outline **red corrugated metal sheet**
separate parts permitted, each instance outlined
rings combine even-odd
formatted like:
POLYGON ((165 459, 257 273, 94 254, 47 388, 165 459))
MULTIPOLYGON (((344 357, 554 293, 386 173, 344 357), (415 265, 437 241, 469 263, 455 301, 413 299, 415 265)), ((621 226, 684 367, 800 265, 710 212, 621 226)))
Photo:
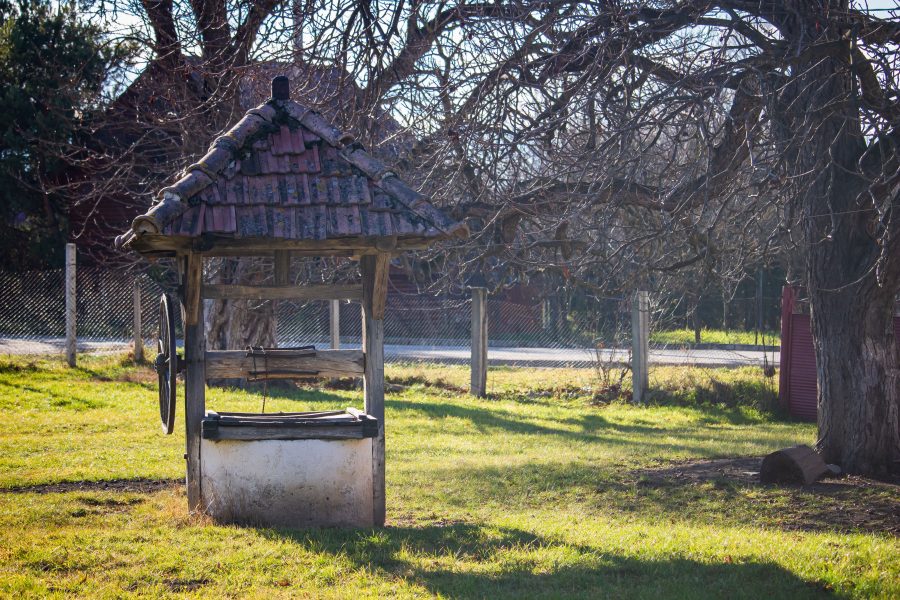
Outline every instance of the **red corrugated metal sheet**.
POLYGON ((816 420, 817 408, 816 364, 812 337, 810 327, 809 316, 802 314, 793 314, 791 318, 791 337, 790 364, 788 376, 789 380, 789 390, 788 407, 791 415, 801 419, 816 420))
MULTIPOLYGON (((791 415, 797 418, 815 421, 817 416, 817 391, 815 354, 811 332, 809 314, 793 314, 793 294, 785 292, 783 296, 782 352, 780 401, 788 408, 791 415)), ((900 341, 900 315, 894 318, 894 330, 896 338, 900 341)))

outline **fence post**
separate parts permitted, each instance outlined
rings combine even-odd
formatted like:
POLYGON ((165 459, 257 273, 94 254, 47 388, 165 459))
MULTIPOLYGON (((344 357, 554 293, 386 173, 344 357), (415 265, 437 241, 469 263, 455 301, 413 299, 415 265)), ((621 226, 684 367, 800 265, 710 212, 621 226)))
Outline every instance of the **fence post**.
POLYGON ((482 397, 486 396, 488 329, 488 320, 486 302, 486 288, 472 287, 471 320, 471 380, 470 393, 475 396, 482 397))
POLYGON ((340 349, 340 300, 332 299, 329 305, 329 319, 330 329, 331 349, 340 349))
POLYGON ((74 243, 67 243, 65 253, 65 303, 66 359, 69 366, 76 367, 76 313, 77 309, 76 298, 76 247, 74 243))
POLYGON ((632 310, 632 365, 633 399, 634 403, 642 403, 645 399, 645 395, 649 385, 648 361, 649 349, 649 295, 647 291, 638 291, 634 294, 632 310))
POLYGON ((134 315, 133 332, 133 355, 135 362, 142 362, 144 358, 143 352, 142 323, 141 289, 140 282, 140 277, 135 277, 133 296, 133 311, 134 315))

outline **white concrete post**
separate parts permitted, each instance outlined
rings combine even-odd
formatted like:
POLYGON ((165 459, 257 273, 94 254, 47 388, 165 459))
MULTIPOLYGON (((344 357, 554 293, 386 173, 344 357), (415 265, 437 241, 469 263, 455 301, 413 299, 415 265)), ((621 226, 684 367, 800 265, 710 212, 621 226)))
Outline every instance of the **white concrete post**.
POLYGON ((77 310, 76 297, 76 246, 72 243, 66 244, 65 259, 65 308, 66 354, 66 359, 69 366, 76 367, 76 346, 77 342, 76 333, 76 314, 77 310))
POLYGON ((632 310, 632 366, 633 400, 636 404, 644 402, 649 383, 648 361, 649 349, 649 295, 647 291, 638 291, 634 294, 632 310))
POLYGON ((330 329, 331 349, 340 349, 340 301, 336 299, 331 299, 329 306, 329 319, 330 329))

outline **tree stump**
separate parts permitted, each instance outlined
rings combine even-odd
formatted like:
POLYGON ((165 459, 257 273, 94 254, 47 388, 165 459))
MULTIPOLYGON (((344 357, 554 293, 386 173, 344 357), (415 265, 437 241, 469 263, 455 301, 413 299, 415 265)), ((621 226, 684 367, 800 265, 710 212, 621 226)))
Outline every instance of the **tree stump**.
POLYGON ((760 470, 760 479, 762 483, 771 483, 782 484, 799 483, 805 485, 809 485, 820 479, 829 473, 829 469, 819 454, 807 445, 800 445, 774 452, 764 457, 760 470))

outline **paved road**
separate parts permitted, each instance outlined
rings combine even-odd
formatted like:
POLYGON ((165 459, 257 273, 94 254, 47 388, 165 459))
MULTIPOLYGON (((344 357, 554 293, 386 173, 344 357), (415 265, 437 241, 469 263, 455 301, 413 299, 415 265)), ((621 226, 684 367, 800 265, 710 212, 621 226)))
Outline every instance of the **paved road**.
MULTIPOLYGON (((778 361, 779 353, 753 351, 716 350, 672 349, 650 349, 649 363, 664 365, 727 366, 762 365, 766 359, 771 364, 778 361)), ((491 364, 526 364, 536 366, 558 366, 562 365, 583 366, 591 366, 597 358, 595 351, 586 349, 560 348, 489 348, 488 359, 491 364)), ((424 360, 436 362, 468 362, 470 358, 470 349, 466 347, 401 346, 393 345, 385 345, 385 358, 396 360, 424 360)), ((606 349, 601 351, 601 359, 605 362, 625 362, 629 360, 629 352, 625 350, 606 349)))
MULTIPOLYGON (((694 350, 673 348, 669 349, 651 349, 649 363, 664 365, 725 366, 762 365, 767 359, 770 364, 778 364, 779 352, 724 350, 694 350)), ((497 365, 510 364, 537 366, 591 366, 596 358, 595 351, 585 349, 563 348, 492 348, 488 352, 489 363, 497 365)), ((396 345, 389 344, 384 346, 387 361, 423 361, 453 363, 468 363, 470 356, 469 347, 459 346, 396 345)), ((0 354, 56 354, 64 352, 65 342, 63 338, 47 338, 36 340, 0 337, 0 354)), ((131 344, 118 340, 79 340, 78 349, 82 352, 114 352, 126 350, 131 344)), ((627 350, 606 349, 602 351, 602 361, 625 362, 630 357, 627 350)))

